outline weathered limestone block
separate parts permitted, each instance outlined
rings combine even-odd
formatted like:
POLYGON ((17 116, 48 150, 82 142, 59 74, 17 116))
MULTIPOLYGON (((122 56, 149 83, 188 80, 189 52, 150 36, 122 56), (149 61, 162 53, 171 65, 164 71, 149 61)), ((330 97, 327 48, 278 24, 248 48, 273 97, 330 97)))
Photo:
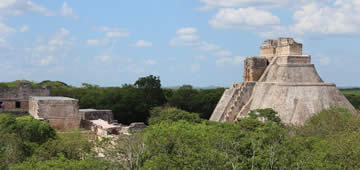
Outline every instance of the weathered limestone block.
POLYGON ((262 75, 266 68, 268 64, 269 63, 267 59, 263 57, 249 57, 245 60, 244 65, 244 82, 258 81, 262 75))
POLYGON ((67 129, 80 128, 81 114, 80 116, 78 105, 78 100, 66 97, 47 97, 35 96, 31 96, 29 103, 29 112, 34 118, 39 119, 44 119, 49 121, 50 126, 59 129, 67 129))
POLYGON ((281 56, 302 55, 302 44, 296 42, 291 38, 280 38, 277 40, 266 40, 260 48, 260 56, 270 56, 268 57, 275 56, 281 56))
POLYGON ((335 84, 319 83, 274 83, 258 82, 256 89, 253 93, 253 99, 249 106, 248 110, 238 114, 238 118, 242 117, 247 116, 249 109, 250 110, 253 110, 261 108, 271 108, 278 112, 281 119, 283 123, 289 124, 302 125, 308 118, 324 109, 328 108, 332 106, 337 106, 347 108, 351 113, 356 111, 354 108, 343 95, 336 87, 335 84))
POLYGON ((18 88, 0 88, 0 111, 1 113, 6 112, 27 112, 29 107, 29 97, 32 96, 49 96, 50 94, 50 90, 48 87, 40 88, 34 88, 28 83, 20 83, 18 88))
POLYGON ((253 89, 256 83, 254 82, 245 82, 243 83, 234 83, 231 88, 226 90, 221 98, 214 111, 210 119, 210 120, 215 121, 232 121, 237 115, 237 114, 241 109, 248 101, 251 96, 252 92, 253 89))

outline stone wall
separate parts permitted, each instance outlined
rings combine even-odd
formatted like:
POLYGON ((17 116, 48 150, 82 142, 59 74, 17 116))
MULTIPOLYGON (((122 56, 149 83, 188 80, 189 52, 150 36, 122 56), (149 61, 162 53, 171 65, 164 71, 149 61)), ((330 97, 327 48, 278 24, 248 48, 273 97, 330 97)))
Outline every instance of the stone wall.
POLYGON ((29 113, 35 118, 41 118, 49 121, 49 125, 57 129, 65 129, 80 128, 80 124, 81 118, 78 107, 78 100, 70 98, 64 97, 47 97, 31 96, 29 103, 29 113))
POLYGON ((111 110, 105 110, 87 109, 81 109, 79 110, 81 117, 81 119, 84 120, 96 120, 101 119, 106 121, 110 123, 113 121, 113 114, 111 110))
POLYGON ((0 88, 0 112, 27 112, 29 107, 28 101, 30 96, 49 96, 50 94, 50 89, 48 88, 35 88, 31 87, 31 84, 23 83, 21 83, 19 87, 20 88, 0 88))
POLYGON ((269 63, 267 59, 263 57, 249 57, 245 60, 244 65, 244 79, 243 77, 244 82, 247 82, 258 81, 262 75, 266 68, 268 64, 269 63))

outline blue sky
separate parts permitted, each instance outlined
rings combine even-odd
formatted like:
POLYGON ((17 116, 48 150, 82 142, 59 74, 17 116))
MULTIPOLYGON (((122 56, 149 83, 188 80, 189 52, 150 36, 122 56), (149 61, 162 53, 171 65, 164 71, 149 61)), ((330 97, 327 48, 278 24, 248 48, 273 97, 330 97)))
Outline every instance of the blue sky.
POLYGON ((360 86, 359 65, 360 4, 360 0, 165 0, 154 0, 150 1, 130 0, 83 1, 75 0, 62 1, 28 0, 0 0, 0 68, 1 74, 0 81, 10 81, 22 79, 32 80, 38 82, 45 80, 59 80, 79 87, 83 82, 105 86, 119 86, 126 83, 133 83, 140 77, 152 74, 160 77, 163 86, 173 86, 187 84, 198 86, 230 86, 232 82, 242 82, 243 62, 246 56, 259 56, 259 47, 265 39, 275 39, 279 37, 294 37, 296 41, 303 43, 304 53, 312 56, 312 60, 324 81, 335 83, 339 86, 360 86))

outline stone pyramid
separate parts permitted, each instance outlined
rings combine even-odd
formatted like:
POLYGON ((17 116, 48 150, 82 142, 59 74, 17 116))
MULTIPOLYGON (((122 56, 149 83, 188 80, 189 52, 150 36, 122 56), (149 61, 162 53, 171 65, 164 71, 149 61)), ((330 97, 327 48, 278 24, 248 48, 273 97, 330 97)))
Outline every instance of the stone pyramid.
POLYGON ((266 40, 260 48, 260 56, 256 57, 249 57, 245 60, 244 67, 244 82, 238 83, 233 83, 231 87, 224 92, 211 117, 209 120, 223 122, 234 122, 239 118, 247 116, 250 110, 265 108, 271 108, 279 113, 281 120, 287 124, 291 124, 302 125, 308 118, 324 109, 334 106, 338 106, 346 108, 351 112, 356 113, 355 109, 333 83, 324 83, 318 74, 313 64, 311 64, 311 56, 307 55, 302 55, 302 44, 296 42, 291 38, 280 38, 277 40, 266 40))

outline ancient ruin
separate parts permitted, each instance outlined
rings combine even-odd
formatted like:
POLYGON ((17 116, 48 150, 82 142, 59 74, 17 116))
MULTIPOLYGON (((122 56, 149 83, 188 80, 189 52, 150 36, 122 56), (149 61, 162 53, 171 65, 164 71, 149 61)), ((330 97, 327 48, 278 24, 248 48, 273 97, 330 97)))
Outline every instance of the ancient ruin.
POLYGON ((334 83, 324 83, 318 74, 313 64, 311 64, 311 56, 307 55, 302 55, 302 44, 296 42, 291 38, 280 38, 277 40, 266 40, 260 48, 260 56, 256 57, 249 57, 245 60, 244 67, 244 82, 238 83, 233 83, 231 87, 225 91, 209 120, 223 122, 235 122, 239 118, 247 116, 250 110, 266 108, 271 108, 278 112, 281 119, 284 123, 291 124, 302 125, 308 118, 324 109, 334 106, 338 106, 346 108, 351 112, 356 112, 356 110, 336 87, 334 83))
POLYGON ((35 88, 29 83, 23 82, 19 82, 19 87, 17 88, 0 88, 0 113, 17 112, 25 113, 28 111, 29 105, 29 97, 32 96, 49 96, 50 94, 50 89, 46 87, 42 88, 35 88))
POLYGON ((78 100, 66 97, 35 96, 31 96, 29 102, 29 111, 30 115, 37 119, 44 120, 48 121, 49 125, 57 129, 69 129, 80 128, 81 118, 78 105, 78 100))
POLYGON ((96 120, 101 119, 106 121, 110 123, 111 123, 115 120, 113 120, 113 115, 112 110, 106 110, 88 109, 81 109, 79 110, 81 117, 81 119, 84 120, 96 120))

